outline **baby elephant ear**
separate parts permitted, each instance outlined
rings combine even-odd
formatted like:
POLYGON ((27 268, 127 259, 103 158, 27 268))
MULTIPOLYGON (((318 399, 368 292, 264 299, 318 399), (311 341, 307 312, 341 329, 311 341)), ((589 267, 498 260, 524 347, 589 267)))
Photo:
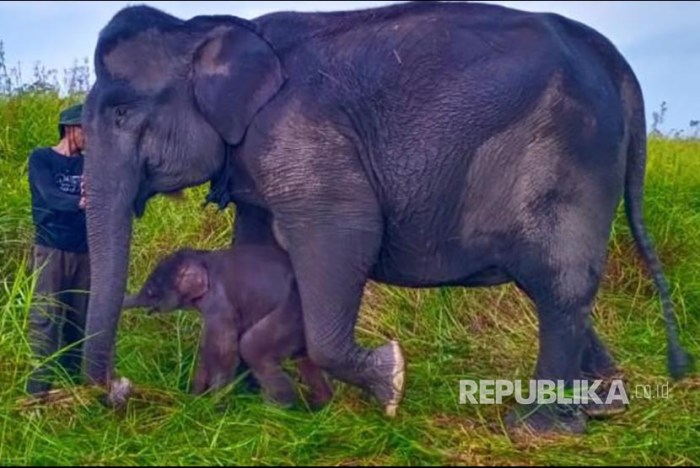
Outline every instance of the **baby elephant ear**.
POLYGON ((185 300, 192 301, 200 298, 208 291, 209 287, 208 274, 205 267, 202 263, 189 259, 184 261, 179 270, 176 281, 176 288, 185 300))

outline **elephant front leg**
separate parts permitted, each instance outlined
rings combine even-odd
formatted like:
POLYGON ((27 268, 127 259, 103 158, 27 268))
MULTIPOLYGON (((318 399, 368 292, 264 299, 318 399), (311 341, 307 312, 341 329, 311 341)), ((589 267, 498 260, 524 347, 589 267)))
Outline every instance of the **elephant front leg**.
POLYGON ((371 393, 383 405, 386 415, 394 417, 403 394, 404 382, 404 359, 400 346, 394 340, 373 350, 362 347, 356 342, 354 332, 366 280, 379 248, 381 240, 381 231, 307 227, 298 235, 290 235, 290 252, 301 296, 308 355, 319 366, 335 379, 357 386, 371 393))

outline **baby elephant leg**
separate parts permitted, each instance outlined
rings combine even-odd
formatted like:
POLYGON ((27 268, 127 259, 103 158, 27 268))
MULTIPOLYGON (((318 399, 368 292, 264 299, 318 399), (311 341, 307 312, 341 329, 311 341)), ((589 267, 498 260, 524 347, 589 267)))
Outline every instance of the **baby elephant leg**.
POLYGON ((307 355, 303 355, 297 361, 297 365, 301 378, 309 388, 311 393, 310 398, 310 403, 313 409, 321 408, 326 405, 333 395, 333 389, 326 377, 324 373, 307 355))
POLYGON ((200 394, 210 390, 214 391, 219 390, 229 384, 233 380, 239 360, 237 345, 237 334, 235 322, 229 314, 221 313, 205 315, 203 340, 200 348, 197 371, 192 386, 192 393, 200 394))
POLYGON ((248 330, 243 336, 240 343, 241 357, 249 367, 262 388, 264 396, 274 403, 284 407, 293 406, 297 401, 297 395, 294 383, 290 377, 282 368, 282 361, 297 352, 304 346, 303 333, 296 321, 296 316, 286 307, 281 307, 268 315, 248 330))

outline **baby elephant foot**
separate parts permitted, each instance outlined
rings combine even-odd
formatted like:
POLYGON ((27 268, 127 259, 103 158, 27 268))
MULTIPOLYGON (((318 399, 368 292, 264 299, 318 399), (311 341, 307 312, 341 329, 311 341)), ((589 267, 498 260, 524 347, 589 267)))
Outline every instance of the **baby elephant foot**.
POLYGON ((259 379, 263 389, 263 397, 268 403, 287 409, 294 407, 297 403, 298 400, 295 386, 291 379, 285 374, 274 376, 263 379, 259 379))
POLYGON ((317 366, 313 362, 307 355, 298 359, 297 364, 302 379, 310 389, 309 404, 312 410, 318 410, 324 407, 332 399, 333 393, 333 389, 326 376, 322 370, 317 366))
POLYGON ((333 398, 333 389, 330 383, 326 381, 313 388, 312 387, 309 397, 309 403, 312 410, 319 410, 326 406, 333 398))
POLYGON ((215 393, 218 391, 223 389, 231 383, 234 377, 230 373, 214 369, 214 370, 201 366, 191 384, 191 393, 194 395, 201 395, 208 392, 215 393))
POLYGON ((371 364, 369 384, 368 387, 383 406, 386 416, 392 418, 396 416, 397 410, 403 396, 405 380, 405 364, 403 354, 398 342, 392 341, 372 351, 370 356, 371 364))
POLYGON ((573 434, 577 435, 586 433, 587 416, 577 406, 560 404, 519 404, 509 412, 505 419, 506 424, 511 433, 526 432, 537 435, 547 435, 554 434, 558 435, 573 434))
POLYGON ((190 393, 196 396, 204 394, 208 389, 208 379, 206 373, 199 372, 192 381, 190 385, 190 393))

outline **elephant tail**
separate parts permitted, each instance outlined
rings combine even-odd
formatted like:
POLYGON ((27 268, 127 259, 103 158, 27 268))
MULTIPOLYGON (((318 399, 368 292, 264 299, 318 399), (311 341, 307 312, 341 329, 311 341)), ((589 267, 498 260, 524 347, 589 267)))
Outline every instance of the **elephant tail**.
POLYGON ((630 130, 627 151, 624 198, 626 214, 635 243, 659 291, 667 333, 668 347, 668 369, 673 379, 680 379, 687 375, 694 367, 693 357, 682 346, 679 336, 677 324, 668 283, 664 275, 660 260, 644 224, 643 213, 643 201, 647 151, 646 124, 642 94, 638 82, 633 74, 628 74, 622 86, 622 94, 630 130))

